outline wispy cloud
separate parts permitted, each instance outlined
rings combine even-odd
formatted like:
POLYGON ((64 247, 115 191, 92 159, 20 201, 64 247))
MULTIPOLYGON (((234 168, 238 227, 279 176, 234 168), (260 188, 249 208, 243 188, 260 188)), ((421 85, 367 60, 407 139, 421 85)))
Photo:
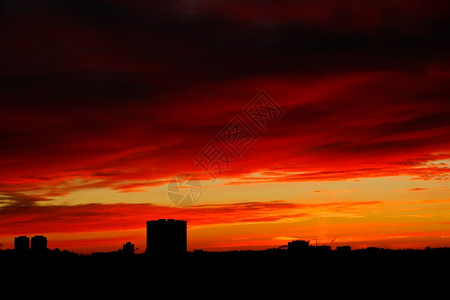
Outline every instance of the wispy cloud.
POLYGON ((316 193, 333 194, 350 193, 358 192, 360 190, 352 189, 342 189, 338 190, 331 190, 333 191, 327 190, 317 190, 309 192, 309 193, 318 194, 316 193))
POLYGON ((417 192, 429 190, 432 188, 416 187, 418 188, 414 188, 402 190, 397 190, 394 192, 417 192))
POLYGON ((378 206, 383 203, 379 201, 347 202, 314 204, 294 203, 283 201, 270 201, 266 202, 253 202, 207 205, 200 205, 188 208, 183 208, 160 206, 149 204, 97 204, 62 206, 32 206, 26 207, 15 205, 11 205, 0 208, 0 235, 43 232, 95 232, 143 228, 148 219, 171 218, 188 220, 190 226, 208 226, 216 224, 229 224, 269 222, 315 216, 322 213, 357 214, 363 212, 365 207, 378 206))

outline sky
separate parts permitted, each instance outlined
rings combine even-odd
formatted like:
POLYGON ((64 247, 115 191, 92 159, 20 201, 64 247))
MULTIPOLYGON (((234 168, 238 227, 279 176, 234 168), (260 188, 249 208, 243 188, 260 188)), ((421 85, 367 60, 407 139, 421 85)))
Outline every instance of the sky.
POLYGON ((314 0, 176 0, 172 1, 112 0, 0 0, 0 242, 3 248, 12 248, 15 235, 47 235, 49 247, 85 253, 116 250, 129 240, 143 253, 145 249, 145 221, 169 217, 188 221, 188 250, 264 249, 286 245, 289 240, 301 239, 333 246, 350 245, 356 249, 372 246, 399 249, 450 246, 450 39, 450 4, 446 1, 394 0, 388 1, 314 0), (178 174, 190 174, 202 192, 193 205, 176 205, 169 191, 171 181, 178 174), (195 160, 214 144, 221 152, 220 166, 213 174, 195 160), (270 105, 258 109, 266 119, 245 112, 261 102, 270 105), (237 154, 230 145, 241 147, 237 154))

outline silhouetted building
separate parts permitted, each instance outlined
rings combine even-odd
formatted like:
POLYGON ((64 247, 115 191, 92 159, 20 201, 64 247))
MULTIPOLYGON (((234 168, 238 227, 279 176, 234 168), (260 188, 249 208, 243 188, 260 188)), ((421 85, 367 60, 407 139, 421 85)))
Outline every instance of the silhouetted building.
POLYGON ((298 254, 305 253, 309 248, 309 241, 300 240, 296 240, 294 241, 288 242, 288 254, 292 255, 293 254, 298 254))
POLYGON ((200 249, 195 249, 193 252, 194 255, 203 255, 204 254, 204 250, 200 249))
POLYGON ((42 255, 46 253, 47 251, 47 239, 45 236, 39 235, 31 238, 31 250, 32 254, 37 255, 42 255))
POLYGON ((147 221, 147 247, 146 252, 151 255, 156 256, 181 256, 186 254, 187 250, 187 221, 168 219, 169 220, 162 219, 157 220, 147 221))
POLYGON ((21 255, 25 254, 29 252, 30 244, 30 238, 26 236, 20 236, 14 238, 14 249, 16 253, 21 255))
POLYGON ((351 246, 337 246, 336 248, 336 252, 340 254, 346 254, 351 253, 351 246))
POLYGON ((135 245, 130 242, 126 242, 128 243, 123 244, 122 253, 125 255, 134 255, 134 250, 135 250, 134 246, 135 245))
POLYGON ((331 250, 331 246, 323 245, 319 245, 321 246, 311 246, 310 249, 311 254, 320 255, 325 255, 329 254, 331 250))

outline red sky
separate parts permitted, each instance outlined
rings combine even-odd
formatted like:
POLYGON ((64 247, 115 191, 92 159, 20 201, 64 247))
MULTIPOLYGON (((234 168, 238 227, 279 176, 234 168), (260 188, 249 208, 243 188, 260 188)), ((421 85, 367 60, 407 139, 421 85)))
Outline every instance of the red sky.
POLYGON ((355 247, 382 246, 397 248, 450 245, 450 187, 450 97, 449 18, 449 4, 445 1, 279 1, 203 1, 199 0, 151 1, 94 0, 89 2, 49 0, 37 3, 5 0, 1 2, 0 52, 0 242, 6 247, 12 247, 13 236, 43 234, 49 236, 49 246, 85 252, 116 249, 129 240, 145 249, 145 220, 173 217, 188 220, 189 232, 188 249, 223 249, 261 248, 280 246, 295 238, 307 239, 318 238, 322 243, 349 244, 355 247), (265 132, 213 182, 204 177, 201 200, 192 207, 176 207, 167 197, 167 183, 175 173, 200 173, 193 159, 263 89, 284 111, 284 115, 269 122, 265 132))

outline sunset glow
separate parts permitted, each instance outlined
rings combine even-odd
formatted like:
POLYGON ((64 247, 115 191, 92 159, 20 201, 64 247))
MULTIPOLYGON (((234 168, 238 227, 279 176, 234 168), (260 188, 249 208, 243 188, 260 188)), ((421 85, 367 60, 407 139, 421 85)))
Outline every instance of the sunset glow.
POLYGON ((145 251, 145 221, 169 217, 188 221, 188 250, 264 249, 281 246, 296 238, 334 246, 409 248, 450 246, 450 63, 447 19, 450 6, 446 1, 351 1, 183 1, 92 1, 88 4, 65 4, 60 1, 48 0, 41 4, 16 4, 7 0, 1 32, 0 63, 0 242, 4 248, 13 248, 14 236, 42 234, 48 237, 48 247, 87 253, 116 250, 129 240, 136 245, 138 253, 145 251), (235 119, 240 116, 259 135, 240 156, 231 156, 232 160, 216 179, 206 176, 193 158, 235 119), (168 196, 168 184, 175 174, 194 174, 201 184, 201 197, 195 205, 182 207, 175 205, 168 196), (261 91, 265 91, 284 112, 268 122, 265 132, 246 119, 243 110, 261 91))

